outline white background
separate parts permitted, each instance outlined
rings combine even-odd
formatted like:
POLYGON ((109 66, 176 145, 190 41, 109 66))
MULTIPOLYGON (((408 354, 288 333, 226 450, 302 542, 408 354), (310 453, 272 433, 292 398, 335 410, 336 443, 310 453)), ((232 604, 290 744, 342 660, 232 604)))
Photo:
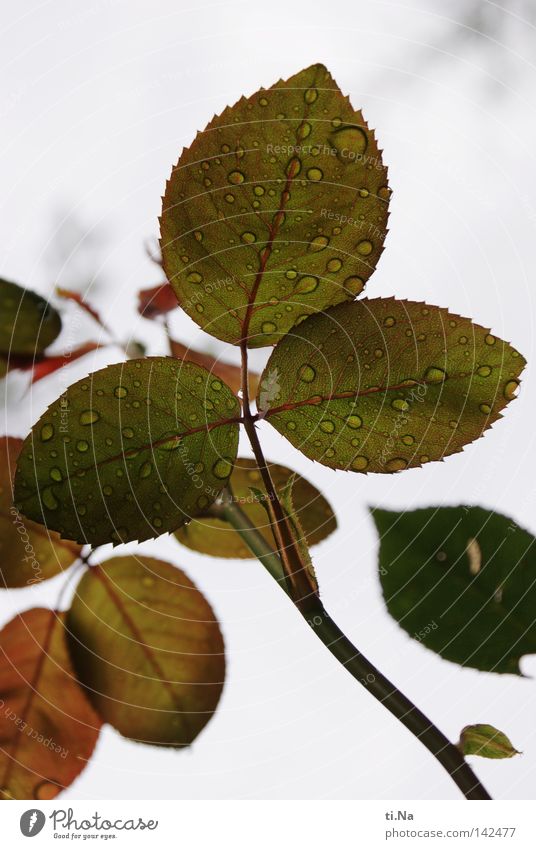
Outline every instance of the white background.
MULTIPOLYGON (((387 246, 367 293, 425 299, 471 317, 513 343, 529 360, 520 398, 485 438, 445 462, 391 477, 336 473, 305 460, 267 425, 261 427, 267 454, 304 473, 325 491, 339 516, 339 530, 314 553, 325 605, 353 641, 454 739, 466 723, 489 722, 508 733, 524 756, 505 762, 477 761, 476 769, 495 797, 531 799, 536 789, 535 681, 481 673, 445 663, 405 635, 385 612, 376 576, 377 539, 366 505, 400 508, 465 502, 497 509, 536 533, 534 470, 536 387, 532 373, 536 226, 535 30, 531 2, 494 3, 445 0, 388 3, 377 0, 284 0, 209 3, 168 0, 3 2, 0 29, 0 275, 48 293, 57 281, 66 285, 90 284, 89 292, 120 336, 145 339, 154 353, 163 352, 162 341, 135 313, 135 291, 161 280, 143 245, 157 235, 161 193, 179 153, 222 107, 313 62, 323 61, 377 132, 394 189, 387 246)), ((458 798, 457 790, 425 750, 345 673, 311 634, 258 563, 208 560, 166 538, 142 545, 145 552, 173 559, 204 589, 222 622, 228 653, 228 678, 218 713, 188 753, 140 747, 105 729, 89 766, 62 798, 249 799, 458 798)), ((58 391, 57 384, 40 384, 29 394, 21 377, 8 383, 9 419, 2 422, 3 431, 23 435, 58 391)), ((54 603, 64 578, 58 577, 45 586, 0 594, 1 622, 33 604, 54 603)), ((221 354, 223 346, 201 333, 186 316, 176 316, 173 329, 180 338, 221 354)), ((118 356, 117 349, 72 366, 68 382, 118 356)), ((527 676, 536 671, 534 657, 521 663, 527 676)))

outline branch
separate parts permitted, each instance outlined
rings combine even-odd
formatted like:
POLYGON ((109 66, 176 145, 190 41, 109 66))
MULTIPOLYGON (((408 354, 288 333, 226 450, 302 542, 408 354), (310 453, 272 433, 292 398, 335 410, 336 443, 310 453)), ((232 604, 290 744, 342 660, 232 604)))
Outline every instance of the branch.
MULTIPOLYGON (((491 798, 456 746, 398 689, 355 647, 326 612, 319 598, 315 596, 305 611, 296 605, 309 626, 328 649, 355 679, 397 718, 431 753, 444 768, 468 800, 487 800, 491 798)), ((228 491, 210 512, 229 522, 250 549, 290 597, 289 591, 286 586, 285 573, 280 558, 269 546, 228 491)))

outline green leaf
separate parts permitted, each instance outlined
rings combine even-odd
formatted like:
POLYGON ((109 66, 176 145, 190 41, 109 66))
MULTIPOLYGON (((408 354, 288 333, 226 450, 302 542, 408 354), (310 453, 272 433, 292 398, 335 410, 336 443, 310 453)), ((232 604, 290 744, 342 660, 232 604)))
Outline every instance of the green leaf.
POLYGON ((0 437, 0 587, 25 587, 51 577, 68 568, 79 556, 81 549, 76 543, 60 539, 59 535, 22 516, 12 502, 12 478, 15 473, 16 461, 23 444, 23 440, 12 437, 0 437))
POLYGON ((491 759, 500 759, 511 758, 521 753, 515 749, 507 736, 490 725, 484 724, 468 725, 463 728, 460 737, 460 741, 458 745, 464 756, 473 755, 491 759))
POLYGON ((275 344, 291 327, 306 316, 359 295, 376 266, 385 241, 389 193, 387 175, 378 146, 360 111, 355 111, 324 66, 314 65, 228 108, 218 115, 183 153, 167 184, 161 221, 161 243, 164 268, 182 307, 207 333, 234 344, 247 337, 250 348, 275 344))
MULTIPOLYGON (((177 531, 176 536, 179 541, 190 549, 213 556, 228 558, 249 558, 253 556, 249 549, 226 521, 207 515, 194 520, 177 531)), ((331 534, 337 527, 336 518, 330 505, 320 492, 304 478, 297 476, 293 489, 294 510, 303 528, 308 545, 316 544, 331 534)), ((261 491, 263 500, 267 497, 260 473, 254 460, 247 458, 239 458, 236 462, 230 480, 233 496, 252 524, 259 529, 269 545, 274 546, 274 538, 269 526, 266 513, 262 505, 251 491, 254 486, 261 491)), ((292 474, 291 470, 281 465, 270 463, 268 467, 277 490, 281 494, 292 474)))
POLYGON ((115 558, 92 568, 81 580, 67 618, 71 653, 76 671, 98 713, 124 736, 140 742, 177 747, 189 746, 215 713, 224 682, 225 662, 223 639, 217 621, 209 604, 184 573, 170 564, 148 557, 131 556, 115 558))
POLYGON ((368 472, 396 472, 446 457, 481 436, 485 429, 500 417, 500 410, 514 397, 525 361, 510 345, 491 335, 489 331, 442 308, 389 298, 359 301, 338 306, 308 319, 279 343, 270 358, 261 379, 257 402, 262 415, 306 456, 332 468, 368 472))
POLYGON ((61 319, 59 314, 49 303, 36 293, 21 287, 13 283, 0 278, 0 356, 9 357, 38 357, 57 338, 61 329, 61 319))
POLYGON ((520 674, 519 660, 524 654, 536 653, 536 631, 534 627, 534 612, 536 601, 536 569, 534 537, 507 517, 478 507, 433 507, 402 513, 374 509, 373 516, 381 539, 379 559, 381 585, 389 613, 412 637, 447 660, 484 671, 520 674))
POLYGON ((63 613, 35 607, 16 616, 0 632, 0 799, 40 800, 52 799, 78 776, 91 756, 103 723, 91 706, 75 677, 67 649, 63 613))
POLYGON ((25 441, 18 464, 15 486, 16 504, 22 513, 67 537, 95 545, 147 539, 174 530, 213 502, 229 478, 237 452, 239 403, 226 385, 199 366, 170 358, 156 357, 111 365, 72 385, 43 415, 25 441))

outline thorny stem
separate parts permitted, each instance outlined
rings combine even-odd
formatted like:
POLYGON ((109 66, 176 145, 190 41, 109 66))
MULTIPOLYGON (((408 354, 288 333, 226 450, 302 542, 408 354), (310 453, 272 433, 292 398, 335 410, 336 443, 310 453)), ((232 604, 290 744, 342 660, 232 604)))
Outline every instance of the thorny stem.
POLYGON ((276 545, 277 553, 272 550, 227 489, 214 509, 233 526, 245 543, 290 597, 307 623, 326 647, 358 682, 362 685, 404 725, 431 753, 444 768, 468 800, 490 800, 490 796, 456 746, 356 648, 330 617, 317 594, 312 591, 304 596, 296 592, 293 569, 294 557, 289 563, 288 552, 297 549, 265 460, 255 425, 257 418, 250 410, 247 338, 241 342, 243 413, 244 424, 266 490, 270 507, 271 527, 276 545))
MULTIPOLYGON (((430 720, 355 647, 328 614, 319 598, 315 597, 314 604, 308 606, 307 610, 299 610, 307 623, 326 647, 358 682, 402 723, 431 753, 444 768, 468 800, 487 800, 491 798, 458 749, 430 720)), ((229 522, 252 552, 256 556, 287 594, 285 576, 279 556, 272 550, 227 489, 217 504, 211 509, 211 513, 229 522)))

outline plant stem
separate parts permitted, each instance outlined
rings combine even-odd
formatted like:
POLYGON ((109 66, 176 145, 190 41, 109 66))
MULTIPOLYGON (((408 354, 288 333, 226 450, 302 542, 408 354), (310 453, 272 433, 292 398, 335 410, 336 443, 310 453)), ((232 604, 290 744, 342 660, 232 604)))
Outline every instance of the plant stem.
POLYGON ((251 445, 268 497, 267 502, 272 531, 282 567, 292 590, 292 597, 301 612, 308 610, 315 601, 316 595, 289 526, 268 468, 256 430, 255 419, 250 407, 247 338, 241 342, 241 375, 243 410, 243 423, 251 445))
MULTIPOLYGON (((319 598, 315 597, 305 610, 296 605, 311 628, 328 649, 356 680, 360 683, 404 725, 430 752, 444 768, 468 800, 487 800, 491 798, 456 746, 356 648, 330 617, 319 598)), ((281 561, 233 498, 228 490, 218 504, 214 505, 211 512, 229 522, 253 553, 289 595, 281 561)))

